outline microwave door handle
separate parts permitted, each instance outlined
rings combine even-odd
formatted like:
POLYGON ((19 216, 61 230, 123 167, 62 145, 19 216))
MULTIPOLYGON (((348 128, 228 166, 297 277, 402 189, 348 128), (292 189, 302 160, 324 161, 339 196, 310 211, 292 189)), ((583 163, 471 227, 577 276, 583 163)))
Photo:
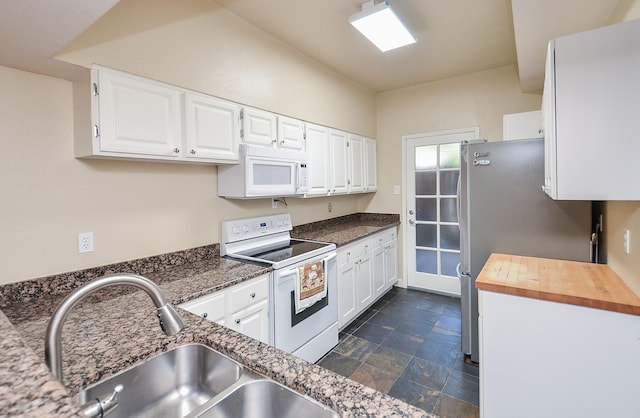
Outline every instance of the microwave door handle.
POLYGON ((296 189, 295 187, 296 192, 300 189, 301 185, 300 183, 301 175, 301 164, 298 162, 295 163, 296 167, 296 189))

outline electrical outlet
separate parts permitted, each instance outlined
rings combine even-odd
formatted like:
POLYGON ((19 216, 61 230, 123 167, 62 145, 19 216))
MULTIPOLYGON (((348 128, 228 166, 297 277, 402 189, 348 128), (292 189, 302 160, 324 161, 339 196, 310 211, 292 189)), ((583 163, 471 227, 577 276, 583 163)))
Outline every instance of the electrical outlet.
POLYGON ((93 232, 87 232, 83 233, 78 233, 78 254, 93 252, 94 248, 93 237, 93 232))

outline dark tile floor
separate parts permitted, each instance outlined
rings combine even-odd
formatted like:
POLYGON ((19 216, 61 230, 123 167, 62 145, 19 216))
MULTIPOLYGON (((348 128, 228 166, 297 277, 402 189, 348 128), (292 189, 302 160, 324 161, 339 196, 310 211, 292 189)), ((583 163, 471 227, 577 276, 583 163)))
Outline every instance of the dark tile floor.
POLYGON ((462 418, 479 416, 479 368, 464 362, 464 355, 460 352, 461 342, 460 299, 394 287, 370 308, 341 332, 339 344, 317 363, 322 366, 358 382, 403 400, 427 411, 435 413, 444 418, 449 417, 462 418))

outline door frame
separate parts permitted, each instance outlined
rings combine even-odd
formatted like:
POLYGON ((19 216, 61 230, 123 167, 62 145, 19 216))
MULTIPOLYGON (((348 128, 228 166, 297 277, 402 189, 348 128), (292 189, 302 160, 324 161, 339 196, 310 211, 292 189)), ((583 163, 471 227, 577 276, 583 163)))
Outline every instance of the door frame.
POLYGON ((435 137, 447 135, 467 133, 472 133, 475 139, 479 139, 479 126, 474 127, 462 128, 457 129, 429 132, 416 134, 404 135, 402 137, 402 213, 400 218, 402 225, 402 239, 401 243, 402 247, 402 276, 398 281, 397 286, 407 288, 408 286, 408 250, 407 246, 408 228, 409 227, 407 215, 407 144, 409 140, 426 137, 435 137))

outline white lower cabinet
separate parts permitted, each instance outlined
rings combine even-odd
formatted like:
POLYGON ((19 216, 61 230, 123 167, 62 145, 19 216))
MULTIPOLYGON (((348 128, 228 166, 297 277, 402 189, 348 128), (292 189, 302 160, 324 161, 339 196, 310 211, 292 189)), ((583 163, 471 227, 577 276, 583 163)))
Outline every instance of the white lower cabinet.
POLYGON ((356 289, 356 272, 355 265, 351 259, 350 251, 338 249, 338 307, 339 311, 338 322, 340 328, 351 322, 357 315, 359 311, 357 302, 356 289), (341 258, 346 260, 341 263, 341 258))
POLYGON ((480 371, 480 416, 488 418, 569 417, 594 418, 600 417, 633 418, 640 417, 637 380, 640 375, 640 316, 626 314, 610 311, 479 290, 480 371))
POLYGON ((343 328, 365 310, 397 282, 397 229, 395 227, 339 248, 338 249, 338 292, 339 328, 343 328))
POLYGON ((188 311, 235 330, 248 336, 266 343, 270 343, 269 334, 269 273, 262 276, 182 304, 180 307, 188 311))

